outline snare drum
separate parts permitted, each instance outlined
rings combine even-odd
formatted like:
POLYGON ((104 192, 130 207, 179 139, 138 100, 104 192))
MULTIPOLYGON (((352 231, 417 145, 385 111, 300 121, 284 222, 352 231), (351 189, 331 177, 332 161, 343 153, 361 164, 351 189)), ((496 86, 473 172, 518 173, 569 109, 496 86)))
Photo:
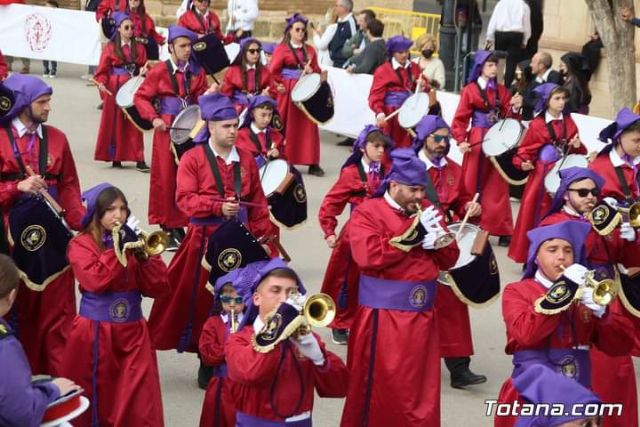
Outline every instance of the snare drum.
POLYGON ((412 95, 404 101, 398 114, 398 122, 400 126, 406 129, 413 129, 428 112, 429 108, 429 95, 423 92, 419 92, 412 95))
MULTIPOLYGON (((466 223, 457 239, 457 243, 460 250, 460 255, 455 265, 447 272, 440 272, 438 281, 453 288, 455 294, 465 303, 471 305, 482 305, 490 302, 500 293, 500 279, 496 260, 491 246, 487 244, 481 256, 472 255, 472 248, 477 237, 481 234, 481 230, 478 226, 466 223)), ((455 223, 448 226, 450 231, 457 233, 460 228, 461 223, 455 223)))
POLYGON ((289 166, 287 162, 281 159, 275 159, 270 161, 269 161, 259 169, 259 174, 262 188, 264 193, 267 198, 276 192, 283 193, 286 189, 285 184, 288 179, 290 184, 292 180, 292 175, 289 171, 289 166))
POLYGON ((300 109, 309 117, 309 119, 317 124, 323 124, 331 120, 334 114, 334 104, 333 97, 330 86, 327 82, 322 82, 320 74, 314 73, 301 76, 291 92, 291 99, 296 105, 300 109))
POLYGON ((524 185, 527 181, 529 172, 522 171, 516 168, 511 161, 516 154, 518 146, 524 135, 525 129, 519 121, 514 119, 504 119, 498 121, 488 130, 483 139, 482 144, 483 153, 487 156, 503 178, 510 184, 515 185, 524 185))
POLYGON ((193 139, 202 126, 202 121, 200 118, 200 110, 198 105, 189 105, 176 116, 169 131, 172 151, 173 150, 177 163, 185 152, 194 147, 193 139))
POLYGON ((295 167, 290 166, 288 170, 289 174, 281 184, 268 198, 268 203, 270 207, 271 220, 281 227, 293 229, 305 223, 307 219, 307 197, 305 188, 301 173, 295 167))
POLYGON ((72 426, 68 422, 76 418, 86 411, 90 405, 89 399, 81 395, 83 390, 79 389, 57 399, 48 405, 43 417, 40 427, 51 427, 72 426))
POLYGON ((559 188, 561 180, 559 172, 567 168, 574 167, 580 167, 584 168, 588 167, 588 161, 586 156, 577 154, 570 154, 556 162, 552 169, 548 172, 544 179, 544 185, 546 190, 553 196, 559 188))
POLYGON ((130 79, 124 84, 121 87, 116 94, 115 103, 121 108, 128 119, 141 131, 148 131, 153 129, 152 122, 144 119, 140 116, 134 103, 134 95, 144 80, 144 77, 140 76, 135 76, 130 79))

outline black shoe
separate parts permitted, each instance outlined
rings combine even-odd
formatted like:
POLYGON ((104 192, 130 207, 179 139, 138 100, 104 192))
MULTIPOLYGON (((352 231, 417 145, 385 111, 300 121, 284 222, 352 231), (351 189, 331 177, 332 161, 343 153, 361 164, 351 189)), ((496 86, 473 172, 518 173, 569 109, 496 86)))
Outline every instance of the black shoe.
POLYGON ((502 247, 509 247, 509 246, 511 242, 511 236, 500 236, 499 238, 498 245, 502 247))
POLYGON ((136 168, 138 171, 148 173, 150 170, 149 166, 143 161, 140 161, 136 163, 136 168))
POLYGON ((197 379, 199 388, 203 390, 206 390, 208 386, 210 380, 213 375, 213 367, 204 365, 203 366, 202 361, 198 370, 198 375, 197 379))
POLYGON ((167 251, 173 252, 177 251, 180 245, 180 241, 177 237, 175 233, 173 231, 169 231, 168 234, 168 244, 166 250, 167 251))
POLYGON ((113 161, 112 164, 112 168, 124 169, 123 168, 123 166, 121 162, 119 161, 113 161))
POLYGON ((336 143, 337 146, 350 147, 351 147, 354 145, 355 139, 351 138, 345 138, 345 139, 336 143))
POLYGON ((347 345, 348 341, 348 337, 349 333, 348 329, 332 329, 332 341, 334 344, 341 345, 347 345))
POLYGON ((324 170, 318 165, 312 165, 310 166, 309 167, 308 172, 311 176, 312 175, 320 177, 324 176, 325 174, 324 170))
POLYGON ((473 373, 466 365, 465 367, 457 370, 451 373, 451 387, 459 389, 463 388, 467 386, 481 384, 486 382, 488 378, 484 375, 478 374, 473 373))
POLYGON ((184 239, 186 235, 184 228, 176 228, 174 229, 173 230, 174 234, 176 235, 180 242, 181 244, 184 239))
POLYGON ((97 110, 102 110, 103 108, 103 102, 101 102, 97 107, 96 106, 97 110))

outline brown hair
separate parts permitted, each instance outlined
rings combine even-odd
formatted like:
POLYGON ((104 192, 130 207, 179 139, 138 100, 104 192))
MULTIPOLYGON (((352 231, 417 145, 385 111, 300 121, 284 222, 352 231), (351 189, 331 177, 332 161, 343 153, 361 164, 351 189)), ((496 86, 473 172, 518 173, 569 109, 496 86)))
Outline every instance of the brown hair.
POLYGON ((128 207, 128 202, 123 192, 118 187, 109 187, 101 191, 96 200, 93 218, 85 228, 83 232, 91 235, 98 246, 102 250, 106 249, 102 241, 102 236, 105 230, 104 229, 100 222, 109 207, 117 200, 122 200, 127 207, 128 215, 130 215, 130 211, 128 207))
MULTIPOLYGON (((130 45, 131 60, 129 63, 122 50, 122 41, 118 26, 113 42, 114 44, 114 51, 116 56, 120 59, 126 64, 131 63, 135 64, 137 57, 137 44, 135 36, 131 36, 130 45)), ((133 23, 130 19, 126 19, 131 22, 131 26, 133 23)))
POLYGON ((266 276, 264 276, 258 285, 258 288, 267 278, 272 277, 290 279, 294 281, 298 284, 299 280, 297 274, 293 270, 286 268, 276 268, 268 273, 266 276))
POLYGON ((18 270, 13 260, 8 256, 0 253, 0 298, 6 297, 12 290, 17 288, 19 283, 19 275, 18 270))

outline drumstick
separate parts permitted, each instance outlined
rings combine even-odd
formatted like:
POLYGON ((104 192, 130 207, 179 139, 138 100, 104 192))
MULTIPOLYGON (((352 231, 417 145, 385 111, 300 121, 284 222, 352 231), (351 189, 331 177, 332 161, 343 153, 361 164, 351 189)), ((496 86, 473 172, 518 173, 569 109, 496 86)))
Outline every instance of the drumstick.
POLYGON ((166 127, 167 130, 179 130, 188 131, 192 131, 192 128, 176 127, 166 127))
MULTIPOLYGON (((458 240, 461 233, 465 226, 468 221, 470 214, 471 210, 467 209, 466 213, 462 222, 461 223, 459 228, 455 236, 456 241, 458 240)), ((472 203, 476 203, 479 197, 479 193, 475 193, 474 197, 471 202, 472 203)))
MULTIPOLYGON (((91 78, 89 81, 94 84, 99 88, 100 88, 101 83, 97 82, 95 79, 91 78)), ((102 91, 106 93, 110 96, 113 96, 112 92, 111 92, 103 86, 104 88, 102 91)))
MULTIPOLYGON (((47 201, 59 215, 63 215, 65 211, 58 203, 50 194, 46 189, 40 189, 39 192, 47 201)), ((32 166, 26 165, 25 168, 26 171, 29 176, 37 176, 31 167, 32 166)))
POLYGON ((224 203, 228 202, 233 203, 237 203, 251 207, 261 207, 264 205, 257 203, 234 200, 229 200, 217 198, 214 198, 213 201, 216 202, 224 203))
POLYGON ((401 107, 399 107, 399 108, 384 118, 383 121, 385 122, 392 118, 398 114, 400 113, 401 107))

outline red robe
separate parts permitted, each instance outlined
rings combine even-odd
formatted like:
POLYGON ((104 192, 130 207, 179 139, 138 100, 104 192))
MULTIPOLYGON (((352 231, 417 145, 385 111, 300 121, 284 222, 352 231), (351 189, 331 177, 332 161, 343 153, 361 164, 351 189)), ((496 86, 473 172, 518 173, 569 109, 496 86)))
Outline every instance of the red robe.
POLYGON ((255 69, 247 70, 246 83, 243 78, 243 74, 242 65, 232 65, 226 71, 220 91, 231 98, 234 102, 237 110, 239 114, 248 104, 244 102, 240 102, 234 96, 237 92, 241 92, 245 95, 260 95, 265 88, 270 88, 269 95, 275 98, 276 94, 271 72, 266 66, 260 65, 257 73, 255 69), (255 81, 258 75, 260 81, 255 81))
MULTIPOLYGON (((347 220, 339 234, 336 230, 338 222, 337 218, 349 203, 351 212, 363 201, 374 193, 381 181, 374 183, 367 173, 367 182, 362 181, 359 170, 360 162, 342 168, 338 179, 323 199, 318 215, 321 228, 324 234, 325 239, 332 235, 338 236, 335 246, 332 251, 326 270, 322 285, 321 292, 326 293, 332 297, 336 303, 337 312, 331 327, 335 329, 346 329, 350 327, 357 310, 358 302, 358 291, 359 269, 352 257, 349 239, 349 221, 347 220)), ((391 166, 387 166, 388 171, 391 166)))
POLYGON ((221 31, 220 24, 220 20, 216 13, 209 9, 206 19, 192 8, 178 18, 178 25, 188 29, 193 32, 201 36, 212 33, 214 33, 218 39, 222 41, 224 37, 221 31))
MULTIPOLYGON (((437 318, 433 310, 420 312, 383 309, 374 309, 360 305, 350 331, 348 351, 348 367, 350 371, 350 383, 341 423, 343 427, 360 425, 366 416, 370 427, 397 425, 410 426, 440 426, 440 357, 437 318), (398 381, 399 372, 402 376, 402 381, 398 381), (377 323, 377 334, 373 335, 377 323), (375 338, 375 348, 371 345, 375 338)), ((460 255, 455 243, 437 251, 424 250, 419 244, 407 253, 389 244, 390 239, 401 234, 409 228, 413 220, 402 212, 391 207, 385 199, 381 197, 367 200, 360 204, 350 219, 350 240, 353 256, 362 273, 375 278, 416 282, 436 280, 439 271, 449 269, 460 255)), ((423 208, 431 204, 424 200, 423 208)))
MULTIPOLYGON (((160 350, 176 349, 189 323, 192 327, 191 337, 186 336, 186 351, 196 352, 203 325, 207 319, 213 302, 212 295, 205 287, 208 277, 208 271, 200 264, 206 251, 208 238, 220 224, 199 225, 190 223, 184 240, 170 263, 168 273, 173 289, 172 295, 156 299, 150 314, 149 325, 156 348, 160 350), (192 296, 195 292, 196 297, 194 304, 192 296)), ((225 199, 234 195, 233 174, 233 165, 226 165, 222 158, 216 157, 224 184, 225 194, 218 194, 213 173, 204 151, 204 145, 199 145, 182 156, 178 172, 176 201, 183 213, 192 218, 222 217, 222 203, 212 199, 225 199)), ((239 150, 242 179, 241 200, 261 205, 258 207, 248 207, 248 227, 255 237, 269 236, 272 227, 267 206, 267 202, 259 182, 258 171, 253 157, 247 151, 239 150)))
MULTIPOLYGON (((177 167, 174 156, 171 152, 169 130, 165 131, 154 131, 150 181, 150 191, 148 215, 149 224, 159 224, 168 228, 184 227, 187 223, 187 218, 178 208, 175 201, 177 167)), ((167 97, 185 97, 184 84, 184 74, 180 71, 175 72, 179 88, 179 94, 174 93, 166 64, 162 62, 152 67, 134 97, 134 102, 138 111, 143 118, 151 121, 155 118, 161 118, 169 127, 172 123, 176 114, 158 113, 153 105, 153 101, 167 97)), ((197 103, 197 97, 203 94, 208 88, 207 78, 203 70, 191 77, 190 92, 187 102, 191 104, 197 103)))
POLYGON ((225 348, 227 354, 234 355, 227 360, 228 366, 229 378, 234 381, 234 394, 237 410, 251 416, 274 421, 284 421, 275 412, 270 402, 275 402, 277 412, 291 416, 313 410, 314 389, 320 397, 344 397, 347 388, 348 376, 347 368, 339 357, 328 351, 319 336, 315 334, 325 358, 325 365, 317 366, 300 354, 293 343, 285 341, 277 345, 270 353, 260 353, 254 350, 251 339, 255 332, 252 325, 230 336, 225 348), (301 386, 304 388, 304 395, 298 407, 301 386), (272 383, 277 379, 277 386, 272 394, 272 383))
POLYGON ((270 70, 275 81, 284 85, 286 92, 277 94, 277 108, 285 127, 285 137, 288 149, 287 156, 291 164, 316 165, 320 164, 320 144, 319 133, 317 124, 310 120, 303 111, 291 101, 291 92, 299 79, 284 78, 281 74, 284 68, 303 68, 309 60, 314 73, 320 73, 316 52, 314 48, 308 44, 304 46, 308 56, 307 62, 303 58, 302 48, 295 48, 297 61, 287 43, 280 43, 275 48, 270 65, 270 70))
MULTIPOLYGON (((555 163, 546 163, 538 158, 540 149, 548 144, 559 145, 559 141, 553 141, 545 122, 545 113, 543 113, 530 122, 528 130, 518 148, 517 153, 512 160, 514 166, 521 170, 522 163, 527 160, 534 164, 534 168, 530 173, 522 197, 511 244, 508 253, 510 258, 519 263, 526 262, 529 245, 529 241, 526 234, 529 230, 535 228, 545 214, 550 209, 552 200, 544 185, 544 178, 553 167, 555 163)), ((567 143, 579 132, 570 115, 564 114, 563 119, 566 123, 566 139, 567 143)), ((553 120, 551 124, 557 137, 563 138, 564 131, 563 120, 553 120)), ((587 154, 586 146, 582 145, 578 148, 569 145, 567 154, 587 154)))
MULTIPOLYGON (((235 427, 235 405, 232 392, 233 383, 228 378, 226 374, 222 377, 214 374, 211 378, 206 391, 200 419, 200 427, 235 427)), ((226 364, 225 343, 229 336, 229 325, 225 323, 220 315, 213 315, 204 324, 199 343, 199 353, 203 363, 213 367, 217 370, 222 369, 226 370, 226 364)))
POLYGON ((0 81, 4 80, 8 75, 9 71, 9 68, 7 63, 4 57, 0 51, 0 81))
MULTIPOLYGON (((408 78, 407 69, 402 69, 402 82, 392 66, 391 61, 387 61, 376 69, 373 75, 373 80, 368 99, 369 107, 373 110, 375 114, 384 113, 388 115, 398 109, 401 105, 387 105, 384 101, 388 92, 394 91, 415 93, 416 83, 422 72, 419 66, 409 60, 409 71, 411 75, 411 79, 408 78)), ((386 122, 385 132, 392 140, 395 148, 409 147, 411 144, 411 138, 406 129, 402 128, 399 124, 396 116, 386 122)), ((428 84, 423 89, 424 92, 429 92, 430 88, 428 84)))
MULTIPOLYGON (((17 327, 16 333, 24 348, 34 375, 41 374, 59 375, 61 369, 63 352, 67 339, 68 331, 76 311, 73 271, 68 268, 42 291, 34 291, 22 283, 12 310, 6 317, 7 321, 14 323, 17 327)), ((51 175, 46 180, 51 193, 57 187, 57 201, 66 211, 65 218, 71 228, 78 230, 85 210, 81 202, 79 180, 71 151, 65 135, 59 129, 45 125, 48 139, 48 161, 46 172, 51 175)), ((0 177, 19 173, 20 169, 16 160, 4 129, 0 129, 0 177)), ((8 211, 22 193, 17 189, 18 179, 4 179, 0 181, 0 206, 4 214, 4 222, 8 225, 8 211)), ((27 149, 31 137, 26 134, 21 138, 16 138, 16 142, 26 165, 30 165, 35 173, 40 173, 37 158, 40 147, 39 137, 30 151, 36 156, 29 156, 27 149)))
MULTIPOLYGON (((620 202, 625 202, 625 195, 620 184, 614 167, 610 159, 608 151, 600 154, 590 163, 588 167, 599 175, 606 181, 601 191, 601 197, 611 197, 620 202)), ((640 197, 640 191, 636 179, 636 174, 630 166, 625 164, 622 168, 624 176, 631 193, 633 199, 637 201, 640 197)))
MULTIPOLYGON (((94 349, 97 340, 98 356, 96 381, 98 418, 100 425, 163 425, 163 412, 157 361, 145 319, 120 323, 101 321, 95 321, 78 314, 73 321, 66 348, 62 375, 71 379, 85 389, 84 393, 95 406, 96 400, 93 389, 94 349), (144 399, 140 399, 140 393, 144 393, 144 399)), ((78 279, 81 292, 104 293, 130 291, 140 291, 145 296, 153 298, 170 293, 166 266, 160 257, 152 257, 144 262, 139 261, 130 251, 127 255, 128 267, 123 267, 117 258, 113 249, 100 250, 91 234, 81 233, 69 243, 68 255, 74 272, 78 279)), ((74 419, 74 426, 91 426, 92 412, 91 407, 80 418, 74 419)))
MULTIPOLYGON (((480 192, 480 202, 483 210, 480 220, 480 227, 487 231, 492 235, 505 236, 511 235, 513 231, 511 207, 509 198, 508 185, 482 151, 481 142, 488 128, 472 127, 468 131, 470 120, 474 111, 484 110, 484 102, 475 83, 464 86, 452 124, 452 137, 459 142, 468 141, 472 146, 470 152, 464 154, 462 168, 465 186, 470 193, 480 192)), ((498 90, 501 106, 500 117, 515 116, 509 103, 511 98, 508 89, 498 83, 498 90)), ((487 95, 490 105, 495 105, 496 94, 494 90, 488 89, 487 95)))
MULTIPOLYGON (((612 355, 623 355, 629 352, 633 344, 631 332, 633 326, 628 318, 622 314, 617 302, 609 305, 606 313, 600 320, 584 305, 576 303, 566 311, 552 315, 536 313, 534 305, 536 300, 543 296, 548 289, 534 279, 530 278, 507 285, 503 292, 502 309, 507 331, 507 344, 504 352, 511 354, 523 350, 567 349, 580 345, 594 345, 612 355)), ((498 403, 511 403, 521 399, 510 378, 503 384, 498 399, 498 403)), ((494 426, 499 427, 513 426, 516 421, 514 417, 496 417, 494 426)))
POLYGON ((98 5, 96 12, 96 20, 99 21, 104 18, 108 16, 117 9, 118 11, 123 12, 127 11, 128 5, 128 0, 101 0, 98 5))
POLYGON ((142 15, 136 12, 128 11, 131 20, 134 28, 134 37, 148 37, 153 39, 160 45, 165 43, 165 39, 162 35, 157 32, 153 19, 146 13, 142 15))
MULTIPOLYGON (((95 80, 105 85, 106 89, 110 91, 112 95, 100 93, 104 103, 103 106, 94 159, 102 161, 144 161, 144 154, 143 135, 126 116, 121 108, 116 103, 116 96, 118 91, 131 77, 130 73, 116 74, 115 68, 122 72, 125 61, 116 55, 114 42, 109 42, 103 50, 100 61, 95 73, 95 80)), ((136 56, 135 63, 137 72, 147 61, 144 46, 140 43, 136 43, 136 56)), ((126 58, 131 59, 130 46, 122 46, 123 54, 126 58)))
MULTIPOLYGON (((259 150, 251 136, 253 132, 249 125, 248 127, 240 128, 237 135, 236 146, 237 148, 248 151, 255 157, 259 155, 266 156, 271 147, 265 145, 258 137, 258 141, 262 143, 259 150)), ((271 128, 267 130, 271 144, 279 151, 279 158, 286 160, 285 151, 285 139, 281 132, 271 128)), ((267 138, 265 141, 268 144, 267 138)))

